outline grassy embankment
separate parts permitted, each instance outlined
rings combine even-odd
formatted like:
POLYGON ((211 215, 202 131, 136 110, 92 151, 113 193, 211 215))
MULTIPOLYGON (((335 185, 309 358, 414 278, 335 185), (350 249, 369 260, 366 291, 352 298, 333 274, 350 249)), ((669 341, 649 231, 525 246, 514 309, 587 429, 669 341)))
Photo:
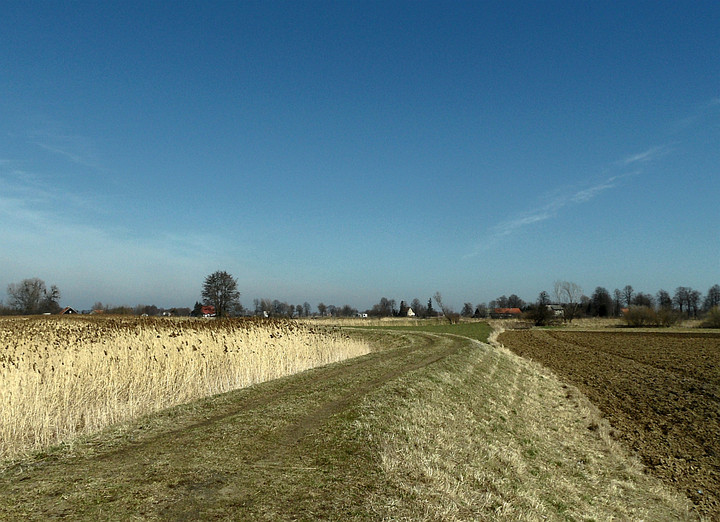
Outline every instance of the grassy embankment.
POLYGON ((293 519, 528 520, 608 519, 665 520, 690 518, 687 501, 648 475, 608 434, 609 428, 581 395, 554 379, 541 368, 506 351, 447 333, 485 338, 488 328, 477 325, 434 325, 419 333, 416 326, 347 331, 376 347, 368 355, 169 409, 126 426, 113 428, 68 448, 57 448, 9 467, 0 476, 0 519, 38 519, 67 516, 82 519, 293 519))
MULTIPOLYGON (((686 498, 645 475, 641 464, 610 436, 611 429, 595 407, 576 390, 562 383, 538 365, 502 349, 483 349, 446 358, 441 364, 389 384, 381 402, 370 402, 367 431, 373 433, 383 473, 392 484, 393 495, 378 495, 378 503, 394 507, 384 512, 386 516, 434 519, 576 520, 639 519, 653 520, 692 519, 686 498)), ((413 330, 461 335, 485 341, 490 331, 485 323, 461 323, 382 327, 394 331, 413 330)))

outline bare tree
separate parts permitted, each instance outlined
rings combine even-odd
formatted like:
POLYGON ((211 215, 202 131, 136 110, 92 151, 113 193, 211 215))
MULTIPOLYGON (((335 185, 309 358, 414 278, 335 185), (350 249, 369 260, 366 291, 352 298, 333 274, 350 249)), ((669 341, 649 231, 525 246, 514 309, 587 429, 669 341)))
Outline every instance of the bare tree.
POLYGON ((507 302, 507 307, 512 308, 518 308, 523 309, 526 305, 526 303, 520 297, 515 294, 512 294, 508 297, 507 302))
POLYGON ((638 292, 633 299, 633 304, 637 306, 642 306, 650 308, 654 308, 654 298, 650 294, 646 294, 642 292, 638 292))
POLYGON ((662 289, 657 292, 656 297, 657 302, 658 306, 662 309, 671 309, 673 302, 672 298, 668 292, 662 289))
POLYGON ((374 305, 370 312, 371 315, 381 317, 389 317, 395 315, 395 309, 396 301, 393 299, 389 299, 383 296, 378 303, 374 305))
POLYGON ((570 322, 577 316, 581 300, 583 296, 581 287, 575 283, 566 281, 554 281, 554 294, 557 301, 565 306, 565 318, 570 322))
POLYGON ((345 305, 344 305, 338 310, 338 314, 343 317, 352 317, 357 315, 358 311, 357 309, 347 304, 345 305))
POLYGON ((237 280, 233 278, 230 274, 224 271, 217 271, 206 277, 203 285, 202 296, 204 304, 214 306, 217 318, 224 317, 235 311, 240 305, 239 301, 240 293, 237 289, 237 280))
POLYGON ((494 300, 494 306, 491 305, 491 308, 508 308, 509 306, 509 299, 504 295, 501 296, 494 300))
POLYGON ((622 291, 616 288, 613 293, 613 297, 614 315, 619 316, 621 312, 623 300, 623 296, 622 291))
POLYGON ((706 297, 703 304, 703 310, 707 311, 715 307, 720 306, 720 285, 716 284, 709 289, 706 297))
POLYGON ((548 293, 542 290, 539 295, 535 306, 530 310, 529 316, 533 319, 535 326, 546 326, 555 320, 554 311, 549 307, 550 301, 548 293))
POLYGON ((688 295, 688 315, 692 309, 693 317, 697 317, 700 306, 700 300, 702 295, 700 291, 691 289, 688 295))
POLYGON ((451 308, 444 305, 442 295, 438 290, 433 297, 440 308, 443 314, 448 321, 452 324, 459 323, 459 314, 455 313, 451 308))
POLYGON ((13 283, 7 286, 7 293, 10 299, 9 304, 11 307, 24 314, 49 313, 57 313, 60 309, 58 302, 60 298, 60 293, 58 287, 53 285, 48 289, 44 281, 38 278, 23 279, 20 283, 13 283))
POLYGON ((538 297, 537 304, 539 305, 546 306, 550 304, 551 304, 550 298, 549 294, 545 291, 541 291, 538 297))
POLYGON ((444 314, 446 310, 446 309, 443 303, 443 298, 440 292, 438 291, 434 294, 433 298, 438 306, 441 310, 444 314))
POLYGON ((689 314, 689 302, 688 302, 691 289, 687 287, 677 287, 673 299, 674 303, 678 306, 681 315, 685 309, 689 314))
POLYGON ((626 306, 630 307, 633 303, 634 288, 630 285, 626 285, 623 290, 623 293, 626 306))

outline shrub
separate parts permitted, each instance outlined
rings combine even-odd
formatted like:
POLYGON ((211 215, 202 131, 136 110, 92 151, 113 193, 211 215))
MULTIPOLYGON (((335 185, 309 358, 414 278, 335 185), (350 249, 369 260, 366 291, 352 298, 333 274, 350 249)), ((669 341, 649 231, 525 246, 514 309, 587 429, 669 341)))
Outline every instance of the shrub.
POLYGON ((624 319, 629 327, 640 327, 649 325, 654 322, 654 311, 647 307, 643 306, 631 306, 624 314, 624 319))
POLYGON ((676 310, 669 308, 662 308, 655 312, 657 319, 658 326, 670 327, 680 322, 681 318, 680 313, 676 310))
POLYGON ((680 317, 679 313, 675 310, 663 308, 657 311, 651 307, 645 306, 631 306, 623 316, 628 326, 633 327, 653 326, 658 327, 668 327, 674 325, 679 321, 680 317))
POLYGON ((457 313, 453 312, 448 312, 444 315, 450 324, 459 324, 460 322, 461 315, 457 313))
POLYGON ((537 305, 536 307, 526 312, 523 316, 527 319, 533 321, 535 326, 549 326, 561 323, 561 319, 555 316, 554 312, 545 305, 537 305))
POLYGON ((717 306, 710 309, 706 317, 701 326, 707 328, 720 328, 720 307, 717 306))

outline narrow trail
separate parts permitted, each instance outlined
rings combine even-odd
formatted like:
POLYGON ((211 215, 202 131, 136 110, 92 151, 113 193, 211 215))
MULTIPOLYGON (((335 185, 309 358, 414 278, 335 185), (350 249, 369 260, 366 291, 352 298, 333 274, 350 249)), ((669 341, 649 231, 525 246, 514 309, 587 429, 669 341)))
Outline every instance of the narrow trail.
POLYGON ((433 364, 473 342, 465 338, 421 333, 386 334, 405 336, 399 347, 212 398, 166 412, 138 425, 115 440, 102 439, 102 434, 77 448, 73 455, 51 454, 49 458, 19 464, 0 475, 0 520, 44 520, 56 518, 116 520, 139 519, 176 520, 221 519, 265 519, 286 518, 293 513, 303 513, 311 519, 318 508, 325 513, 337 513, 337 517, 352 516, 353 504, 335 505, 337 487, 355 491, 359 500, 367 490, 381 486, 382 477, 364 473, 365 480, 355 480, 357 466, 367 469, 375 465, 363 441, 353 439, 353 406, 384 384, 413 371, 433 364))

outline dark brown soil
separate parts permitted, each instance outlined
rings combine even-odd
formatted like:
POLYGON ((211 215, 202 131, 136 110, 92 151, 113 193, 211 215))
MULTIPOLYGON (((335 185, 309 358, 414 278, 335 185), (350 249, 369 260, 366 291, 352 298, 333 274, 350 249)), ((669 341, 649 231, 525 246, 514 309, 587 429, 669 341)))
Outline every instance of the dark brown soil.
POLYGON ((720 333, 712 332, 685 333, 673 332, 588 332, 545 330, 505 331, 498 341, 521 356, 536 360, 585 393, 601 410, 616 431, 616 435, 639 454, 649 471, 685 493, 697 507, 700 516, 720 520, 720 333))

